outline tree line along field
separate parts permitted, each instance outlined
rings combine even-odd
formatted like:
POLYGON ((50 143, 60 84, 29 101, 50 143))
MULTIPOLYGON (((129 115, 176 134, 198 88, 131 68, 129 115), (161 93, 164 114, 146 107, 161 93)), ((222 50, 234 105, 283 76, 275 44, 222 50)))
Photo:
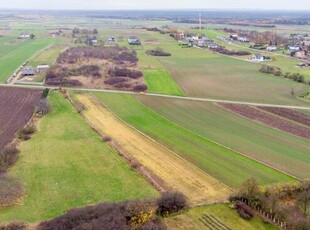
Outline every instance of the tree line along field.
POLYGON ((19 160, 13 168, 9 171, 9 175, 13 176, 21 180, 25 187, 25 193, 20 204, 5 208, 0 208, 0 222, 5 223, 17 220, 34 223, 61 215, 67 210, 75 207, 79 207, 105 201, 121 201, 129 199, 149 198, 158 196, 158 192, 130 167, 112 148, 108 146, 96 132, 92 130, 75 109, 63 96, 56 92, 51 92, 49 99, 52 108, 52 112, 42 118, 39 122, 38 133, 33 136, 32 139, 26 142, 22 142, 20 148, 21 152, 19 160))
POLYGON ((206 102, 197 102, 174 99, 165 99, 158 97, 139 96, 138 98, 143 104, 169 120, 181 126, 190 131, 214 141, 265 163, 295 176, 299 178, 306 179, 310 177, 310 159, 308 154, 310 150, 309 141, 297 137, 290 134, 279 131, 265 125, 254 122, 224 109, 212 103, 206 102))
POLYGON ((164 145, 215 178, 232 188, 237 188, 246 179, 254 175, 261 185, 282 182, 292 182, 297 181, 291 177, 239 154, 233 150, 229 149, 181 127, 154 112, 139 102, 133 97, 129 95, 98 93, 93 93, 102 103, 113 111, 119 117, 142 132, 148 135, 164 145))
POLYGON ((36 105, 39 101, 41 94, 41 90, 35 90, 18 88, 0 87, 0 134, 0 152, 7 145, 15 138, 15 133, 25 126, 31 118, 34 113, 36 105))

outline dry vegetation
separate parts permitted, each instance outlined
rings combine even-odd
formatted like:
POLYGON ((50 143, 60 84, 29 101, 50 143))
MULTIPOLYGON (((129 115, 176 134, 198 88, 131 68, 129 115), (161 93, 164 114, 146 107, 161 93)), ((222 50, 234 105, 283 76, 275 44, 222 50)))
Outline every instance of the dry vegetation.
POLYGON ((227 187, 215 179, 200 170, 191 164, 154 141, 125 124, 117 118, 109 111, 105 108, 94 98, 89 95, 77 95, 77 100, 84 105, 83 114, 90 124, 103 134, 109 135, 121 151, 146 169, 144 173, 150 171, 155 176, 156 183, 165 190, 181 191, 188 198, 191 204, 196 204, 225 201, 230 191, 227 187), (161 178, 157 181, 156 178, 161 178))
POLYGON ((89 46, 87 47, 77 47, 68 49, 57 58, 57 63, 46 75, 46 84, 56 86, 67 86, 96 88, 119 89, 138 91, 144 91, 148 89, 143 82, 143 73, 137 70, 137 65, 138 59, 136 53, 129 50, 123 47, 111 47, 89 46))

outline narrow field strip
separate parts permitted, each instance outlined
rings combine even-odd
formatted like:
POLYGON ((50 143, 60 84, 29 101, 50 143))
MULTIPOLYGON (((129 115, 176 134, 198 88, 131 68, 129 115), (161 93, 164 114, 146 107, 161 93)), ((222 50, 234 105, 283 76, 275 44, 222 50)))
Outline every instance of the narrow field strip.
POLYGON ((225 201, 230 192, 230 190, 224 185, 215 179, 200 170, 187 161, 180 158, 173 154, 168 150, 125 124, 113 115, 109 110, 105 108, 95 99, 89 95, 83 95, 79 94, 76 99, 86 107, 86 109, 83 113, 88 122, 97 128, 103 133, 112 137, 113 140, 128 154, 134 158, 151 171, 163 180, 167 189, 176 190, 184 193, 189 199, 192 204, 199 204, 207 202, 209 203, 221 201, 225 201))
POLYGON ((305 139, 310 140, 310 127, 305 126, 301 124, 300 125, 297 123, 293 123, 289 120, 284 119, 272 114, 254 107, 244 105, 228 104, 223 103, 225 104, 220 104, 222 107, 247 118, 264 124, 285 132, 289 133, 294 135, 305 139))

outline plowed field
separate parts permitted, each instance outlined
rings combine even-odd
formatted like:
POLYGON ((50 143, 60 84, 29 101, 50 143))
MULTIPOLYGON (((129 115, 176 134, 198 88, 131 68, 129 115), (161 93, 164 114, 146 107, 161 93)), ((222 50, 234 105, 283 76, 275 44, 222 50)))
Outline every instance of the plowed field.
POLYGON ((15 88, 8 88, 0 87, 0 150, 4 148, 8 143, 12 141, 16 132, 21 128, 26 125, 32 116, 33 115, 35 106, 40 98, 41 92, 40 90, 35 90, 15 88))

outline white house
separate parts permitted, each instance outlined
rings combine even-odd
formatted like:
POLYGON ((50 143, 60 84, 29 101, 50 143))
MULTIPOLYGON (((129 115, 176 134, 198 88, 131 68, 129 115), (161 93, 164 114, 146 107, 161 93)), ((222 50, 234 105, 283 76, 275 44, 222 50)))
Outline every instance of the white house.
POLYGON ((217 49, 218 47, 218 45, 214 43, 210 44, 208 46, 209 49, 217 49))
POLYGON ((265 49, 270 52, 275 51, 278 49, 276 46, 269 46, 265 49))
POLYGON ((240 42, 250 42, 248 38, 244 37, 239 37, 236 39, 240 42))
POLYGON ((31 36, 31 34, 26 32, 22 32, 18 37, 20 39, 29 39, 31 36))
POLYGON ((252 56, 251 59, 252 61, 259 62, 265 61, 267 58, 264 56, 260 54, 256 54, 252 56))
POLYGON ((299 51, 300 49, 300 47, 298 46, 288 46, 288 49, 291 51, 299 51))

